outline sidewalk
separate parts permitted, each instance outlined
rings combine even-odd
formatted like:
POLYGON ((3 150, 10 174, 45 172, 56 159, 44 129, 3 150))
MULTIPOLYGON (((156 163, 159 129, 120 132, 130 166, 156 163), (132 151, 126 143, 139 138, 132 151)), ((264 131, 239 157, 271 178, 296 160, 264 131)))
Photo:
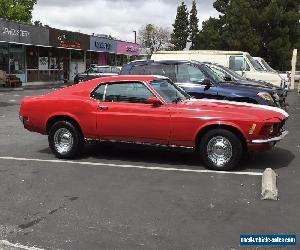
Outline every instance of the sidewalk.
POLYGON ((57 88, 61 88, 69 86, 72 83, 64 83, 61 81, 57 82, 33 82, 23 83, 23 85, 22 87, 10 88, 0 87, 0 92, 16 91, 33 90, 42 89, 57 88))

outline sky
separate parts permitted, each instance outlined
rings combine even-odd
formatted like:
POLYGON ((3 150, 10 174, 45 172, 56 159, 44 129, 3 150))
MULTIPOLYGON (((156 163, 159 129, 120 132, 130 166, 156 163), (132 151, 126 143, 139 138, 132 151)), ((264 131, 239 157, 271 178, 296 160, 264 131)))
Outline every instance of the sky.
MULTIPOLYGON (((144 25, 149 23, 168 28, 172 31, 172 25, 175 19, 178 5, 183 1, 177 0, 152 0, 148 1, 138 0, 39 0, 33 11, 33 21, 39 20, 44 25, 48 25, 54 28, 70 30, 71 31, 79 31, 88 34, 102 34, 111 35, 121 40, 134 42, 134 30, 138 31, 144 25)), ((202 21, 207 20, 210 16, 217 17, 218 13, 213 7, 214 0, 196 0, 199 20, 199 24, 201 27, 202 21)), ((190 10, 192 0, 184 1, 190 10)))

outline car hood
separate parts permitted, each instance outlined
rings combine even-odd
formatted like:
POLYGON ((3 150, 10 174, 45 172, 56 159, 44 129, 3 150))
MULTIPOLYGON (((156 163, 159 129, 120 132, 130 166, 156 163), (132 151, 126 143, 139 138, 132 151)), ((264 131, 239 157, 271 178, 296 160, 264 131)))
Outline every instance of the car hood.
POLYGON ((176 104, 178 108, 199 110, 209 112, 213 112, 217 113, 222 116, 226 116, 234 119, 238 118, 245 119, 259 119, 260 121, 264 121, 269 120, 275 118, 282 120, 288 119, 288 113, 280 108, 263 105, 254 104, 241 102, 227 101, 223 100, 205 99, 190 99, 185 101, 176 104))

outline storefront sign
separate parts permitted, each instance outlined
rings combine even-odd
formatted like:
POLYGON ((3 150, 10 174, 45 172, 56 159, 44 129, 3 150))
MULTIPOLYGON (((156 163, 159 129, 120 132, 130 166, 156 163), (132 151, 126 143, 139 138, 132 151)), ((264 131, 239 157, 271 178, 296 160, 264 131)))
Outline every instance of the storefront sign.
POLYGON ((90 50, 96 51, 100 51, 112 53, 116 53, 116 41, 111 39, 102 38, 91 36, 90 39, 90 50))
POLYGON ((62 30, 54 29, 50 28, 49 34, 49 38, 50 46, 57 47, 75 49, 89 50, 89 36, 87 35, 75 32, 70 32, 62 30))
POLYGON ((134 55, 139 55, 140 48, 138 44, 126 42, 121 41, 117 41, 117 54, 134 55))
POLYGON ((32 25, 22 24, 14 22, 1 19, 0 20, 0 41, 12 42, 25 44, 32 45, 42 45, 46 46, 49 45, 49 31, 47 28, 34 26, 32 25))

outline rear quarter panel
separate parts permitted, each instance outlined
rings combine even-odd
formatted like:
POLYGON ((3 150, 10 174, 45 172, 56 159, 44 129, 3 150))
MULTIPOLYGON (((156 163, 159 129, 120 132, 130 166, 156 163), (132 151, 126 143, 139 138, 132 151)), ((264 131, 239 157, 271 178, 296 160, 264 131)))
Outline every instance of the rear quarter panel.
POLYGON ((85 137, 92 137, 91 135, 95 136, 96 132, 96 118, 95 107, 93 101, 88 98, 85 98, 81 96, 70 96, 50 96, 38 97, 25 100, 21 103, 20 115, 28 117, 28 122, 25 123, 25 126, 28 130, 40 133, 45 134, 47 133, 46 129, 47 121, 55 116, 67 116, 75 120, 80 126, 83 133, 85 137))

